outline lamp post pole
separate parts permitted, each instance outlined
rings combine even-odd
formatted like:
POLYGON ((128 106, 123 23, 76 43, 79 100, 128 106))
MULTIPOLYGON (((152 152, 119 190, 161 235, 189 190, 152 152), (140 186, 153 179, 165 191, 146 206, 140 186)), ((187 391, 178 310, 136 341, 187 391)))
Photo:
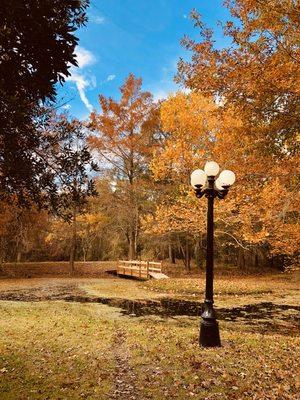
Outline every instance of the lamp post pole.
POLYGON ((196 197, 200 198, 205 195, 208 199, 207 218, 207 241, 206 264, 206 275, 205 298, 201 324, 200 325, 200 333, 199 342, 202 347, 217 347, 221 346, 220 336, 218 323, 216 319, 216 314, 213 305, 213 295, 214 263, 214 198, 223 199, 226 197, 229 187, 235 182, 235 176, 233 172, 228 170, 222 171, 217 179, 216 178, 219 172, 219 166, 214 160, 206 163, 204 170, 196 169, 191 176, 191 184, 195 191, 196 197))
POLYGON ((214 186, 215 178, 211 175, 208 179, 208 187, 206 191, 206 196, 208 200, 207 217, 207 241, 206 264, 206 285, 204 306, 204 310, 202 314, 202 319, 200 327, 200 345, 207 347, 216 347, 221 346, 221 344, 218 323, 216 319, 216 315, 213 306, 213 294, 214 262, 214 223, 213 219, 215 191, 214 186))

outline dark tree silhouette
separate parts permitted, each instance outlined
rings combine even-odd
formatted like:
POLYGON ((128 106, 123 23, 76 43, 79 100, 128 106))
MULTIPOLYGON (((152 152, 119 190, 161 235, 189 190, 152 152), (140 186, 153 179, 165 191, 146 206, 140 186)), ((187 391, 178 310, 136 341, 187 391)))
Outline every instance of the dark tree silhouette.
POLYGON ((93 171, 97 171, 97 165, 93 161, 92 156, 86 144, 86 136, 87 130, 82 122, 75 119, 71 120, 65 115, 57 115, 54 111, 43 114, 44 123, 40 123, 40 128, 42 129, 41 136, 45 141, 44 145, 36 152, 38 159, 45 161, 47 168, 47 177, 44 183, 44 196, 43 205, 48 204, 55 214, 72 223, 72 236, 70 244, 70 273, 74 275, 74 263, 76 256, 77 228, 77 215, 81 214, 85 211, 85 207, 88 197, 92 196, 97 194, 91 174, 93 171), (49 181, 52 185, 48 185, 49 181))
POLYGON ((22 203, 32 201, 41 203, 45 198, 45 194, 49 195, 48 200, 54 201, 57 193, 57 186, 53 172, 49 172, 48 160, 39 155, 44 148, 49 153, 51 146, 51 141, 41 133, 39 127, 41 112, 41 104, 54 101, 56 94, 55 86, 58 82, 63 83, 66 76, 70 75, 69 71, 70 65, 77 65, 74 50, 78 40, 74 34, 75 30, 86 23, 86 16, 85 11, 89 4, 89 0, 1 0, 0 11, 0 199, 4 199, 13 195, 22 203))

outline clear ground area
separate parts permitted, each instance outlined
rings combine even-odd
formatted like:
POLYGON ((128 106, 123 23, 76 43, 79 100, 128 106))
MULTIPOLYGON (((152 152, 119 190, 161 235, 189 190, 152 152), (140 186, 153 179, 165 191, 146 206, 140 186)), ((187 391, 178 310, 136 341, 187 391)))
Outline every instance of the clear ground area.
POLYGON ((256 276, 217 277, 215 286, 216 296, 215 301, 219 316, 222 347, 215 349, 203 349, 198 346, 199 316, 203 294, 204 278, 172 278, 167 280, 142 282, 118 278, 52 278, 0 279, 0 400, 51 399, 127 399, 211 399, 257 399, 298 399, 300 389, 299 374, 299 277, 294 273, 256 276))

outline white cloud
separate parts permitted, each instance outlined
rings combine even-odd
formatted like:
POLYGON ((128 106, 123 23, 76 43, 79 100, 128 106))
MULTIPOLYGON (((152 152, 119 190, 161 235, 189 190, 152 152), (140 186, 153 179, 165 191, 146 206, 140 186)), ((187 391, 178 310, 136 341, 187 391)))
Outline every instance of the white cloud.
POLYGON ((153 90, 153 93, 152 91, 154 101, 158 101, 167 99, 167 98, 176 94, 177 93, 183 93, 187 95, 191 93, 191 91, 189 88, 177 87, 173 86, 175 87, 170 87, 169 89, 159 88, 157 90, 153 90))
POLYGON ((77 46, 75 50, 76 58, 76 59, 78 63, 78 68, 80 68, 80 69, 90 65, 94 64, 96 60, 94 55, 88 50, 80 46, 77 46))
POLYGON ((97 85, 97 80, 95 75, 90 75, 90 87, 95 88, 97 85))
POLYGON ((85 92, 87 88, 91 87, 91 81, 85 78, 82 74, 75 72, 73 72, 71 76, 68 80, 75 83, 78 91, 79 93, 80 98, 88 110, 90 111, 94 110, 92 105, 89 101, 85 92))
POLYGON ((191 89, 186 87, 182 87, 181 86, 180 91, 187 95, 191 93, 191 89))
POLYGON ((160 100, 164 100, 164 99, 168 98, 169 95, 173 93, 172 92, 167 90, 161 89, 159 89, 152 92, 154 101, 156 102, 160 100))
POLYGON ((108 77, 106 79, 107 82, 114 80, 116 77, 116 75, 112 74, 108 75, 108 77))
POLYGON ((99 24, 99 25, 104 24, 106 20, 105 17, 101 16, 93 15, 89 17, 89 18, 92 23, 99 24))
POLYGON ((68 110, 72 107, 71 106, 70 104, 66 104, 62 106, 63 109, 68 110))
POLYGON ((95 63, 96 59, 94 55, 88 50, 80 46, 77 46, 75 51, 78 64, 78 68, 73 66, 70 68, 71 76, 66 79, 69 81, 74 82, 76 86, 81 100, 90 112, 94 109, 91 103, 90 103, 86 94, 86 89, 96 87, 96 80, 95 76, 90 74, 87 77, 87 72, 84 71, 85 67, 89 66, 95 63))

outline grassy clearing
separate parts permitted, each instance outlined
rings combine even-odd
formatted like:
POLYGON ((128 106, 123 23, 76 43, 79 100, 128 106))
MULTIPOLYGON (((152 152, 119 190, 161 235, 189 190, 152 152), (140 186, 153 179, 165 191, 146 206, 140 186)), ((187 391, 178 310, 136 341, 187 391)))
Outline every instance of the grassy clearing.
POLYGON ((60 302, 44 303, 1 303, 0 364, 0 387, 1 399, 5 400, 28 399, 55 399, 104 398, 110 387, 113 362, 110 355, 111 351, 111 336, 113 332, 113 324, 108 320, 99 320, 99 305, 96 311, 92 305, 65 304, 60 302))
POLYGON ((253 333, 245 333, 242 327, 232 327, 228 324, 221 324, 221 330, 223 345, 222 349, 198 349, 198 324, 184 323, 177 320, 167 324, 145 322, 142 330, 131 329, 128 339, 132 352, 132 357, 135 367, 138 372, 138 381, 140 390, 146 398, 157 399, 165 399, 169 398, 184 399, 190 398, 205 399, 297 399, 296 367, 299 340, 290 337, 288 338, 277 335, 266 336, 253 333))
MULTIPOLYGON (((287 275, 276 274, 272 275, 251 277, 217 277, 215 280, 215 286, 214 290, 216 295, 233 295, 238 294, 249 295, 271 293, 288 290, 295 290, 299 288, 299 277, 297 278, 293 275, 287 275)), ((177 278, 161 280, 151 280, 146 282, 144 286, 155 292, 161 292, 171 294, 177 294, 191 296, 198 296, 204 291, 205 283, 205 279, 203 275, 198 278, 177 278)))
POLYGON ((138 399, 185 399, 190 398, 205 399, 296 399, 297 389, 296 375, 297 353, 300 339, 278 335, 263 335, 244 331, 244 327, 226 323, 221 324, 223 347, 219 349, 199 349, 198 344, 198 318, 178 318, 164 320, 152 317, 139 319, 123 317, 116 310, 100 305, 66 304, 59 302, 47 303, 4 303, 0 304, 2 317, 1 328, 1 354, 0 363, 1 377, 0 390, 2 400, 33 399, 112 399, 116 380, 129 384, 126 371, 115 375, 116 362, 115 357, 115 337, 122 333, 124 340, 123 347, 129 355, 128 361, 131 371, 131 377, 134 381, 134 392, 138 399))
MULTIPOLYGON (((299 300, 299 289, 300 283, 299 274, 292 274, 288 275, 282 274, 273 274, 267 275, 251 277, 247 276, 221 277, 216 277, 214 284, 214 288, 216 304, 222 307, 230 307, 238 305, 252 304, 264 301, 270 301, 281 304, 284 299, 290 304, 296 304, 299 300)), ((143 288, 158 294, 173 297, 178 297, 188 299, 202 299, 204 295, 205 281, 205 277, 203 276, 196 278, 174 278, 166 280, 152 281, 148 281, 143 284, 143 288)))
POLYGON ((138 281, 124 278, 115 278, 111 279, 99 280, 93 282, 89 281, 82 281, 78 287, 90 295, 113 298, 138 299, 149 299, 158 298, 163 296, 163 294, 157 293, 150 291, 148 286, 143 282, 138 281))
MULTIPOLYGON (((300 388, 297 374, 300 338, 295 334, 296 328, 290 331, 285 329, 287 313, 296 313, 293 309, 284 312, 278 324, 282 324, 280 332, 268 328, 270 321, 260 320, 260 327, 248 320, 232 322, 220 321, 220 328, 223 347, 216 349, 200 349, 198 343, 199 317, 183 317, 163 318, 151 316, 137 318, 124 316, 119 309, 99 304, 66 303, 62 301, 16 302, 0 301, 0 398, 4 400, 113 399, 149 399, 158 400, 162 399, 257 400, 296 400, 300 388)), ((14 289, 30 291, 30 283, 33 289, 41 288, 41 292, 51 291, 56 285, 76 283, 80 289, 91 295, 134 299, 141 298, 148 299, 162 296, 188 298, 201 295, 203 281, 196 279, 174 279, 144 282, 115 279, 69 279, 7 281, 0 281, 0 292, 14 289)), ((220 294, 216 302, 231 305, 232 297, 236 302, 242 297, 249 305, 269 298, 281 304, 289 304, 292 300, 299 305, 295 289, 299 286, 294 276, 275 275, 262 277, 218 278, 216 287, 220 294)))

